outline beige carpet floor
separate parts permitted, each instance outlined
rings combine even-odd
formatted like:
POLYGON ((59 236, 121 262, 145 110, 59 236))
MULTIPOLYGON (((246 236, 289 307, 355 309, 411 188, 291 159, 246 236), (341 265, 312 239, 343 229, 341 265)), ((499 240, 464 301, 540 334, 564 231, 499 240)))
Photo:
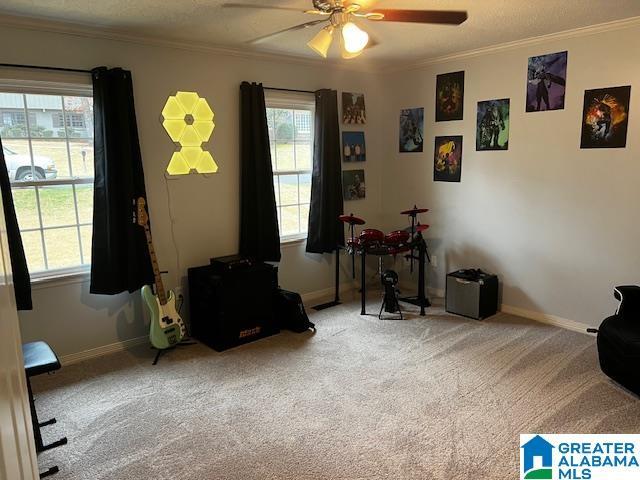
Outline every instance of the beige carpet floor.
MULTIPOLYGON (((598 369, 595 338, 503 314, 481 322, 445 314, 441 308, 432 309, 425 319, 413 314, 403 321, 380 321, 374 316, 360 317, 357 301, 311 315, 318 328, 317 334, 286 333, 219 354, 201 344, 171 352, 155 367, 151 367, 152 351, 142 347, 63 368, 58 374, 33 379, 42 418, 55 414, 60 423, 44 430, 49 441, 64 432, 69 438, 68 445, 40 455, 41 468, 57 462, 61 469, 56 480, 221 479, 225 480, 278 479, 517 479, 520 433, 636 433, 640 431, 640 401, 611 382, 598 369)), ((377 312, 377 296, 368 307, 377 312)))

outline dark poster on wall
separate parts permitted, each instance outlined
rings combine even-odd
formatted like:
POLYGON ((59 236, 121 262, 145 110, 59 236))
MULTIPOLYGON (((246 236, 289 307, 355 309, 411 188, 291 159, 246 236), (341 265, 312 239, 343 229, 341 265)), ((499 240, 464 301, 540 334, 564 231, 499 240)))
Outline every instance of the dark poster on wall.
POLYGON ((528 60, 528 68, 526 110, 528 112, 564 109, 566 80, 567 60, 567 51, 531 57, 528 60))
POLYGON ((434 181, 449 182, 461 182, 462 148, 463 136, 444 136, 442 137, 435 137, 434 160, 434 181))
POLYGON ((630 93, 631 86, 621 86, 589 90, 585 90, 583 107, 582 122, 581 148, 585 149, 596 148, 624 148, 626 144, 629 111, 630 93))
POLYGON ((399 153, 414 152, 423 152, 424 126, 424 108, 418 108, 402 109, 400 113, 399 126, 399 153))
POLYGON ((456 120, 463 120, 464 88, 464 71, 455 72, 437 75, 436 84, 435 117, 436 122, 456 120))
POLYGON ((365 180, 365 171, 361 169, 359 170, 346 170, 342 172, 343 178, 343 196, 344 200, 353 200, 364 199, 366 195, 365 180))
POLYGON ((361 162, 366 161, 366 153, 364 132, 352 132, 342 132, 343 160, 346 162, 361 162))
POLYGON ((366 112, 365 107, 364 94, 358 93, 342 92, 342 114, 343 124, 366 124, 366 112))
POLYGON ((476 140, 476 151, 493 150, 507 150, 509 139, 509 121, 510 99, 497 99, 499 100, 478 101, 476 140))

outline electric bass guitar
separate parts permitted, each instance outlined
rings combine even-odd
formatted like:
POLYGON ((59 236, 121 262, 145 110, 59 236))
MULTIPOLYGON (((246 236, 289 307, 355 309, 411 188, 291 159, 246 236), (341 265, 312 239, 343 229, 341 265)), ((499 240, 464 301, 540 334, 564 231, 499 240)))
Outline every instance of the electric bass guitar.
POLYGON ((176 308, 176 299, 173 291, 165 291, 152 241, 145 199, 141 197, 136 200, 136 223, 144 228, 149 253, 152 263, 154 275, 155 295, 151 286, 146 285, 142 287, 141 294, 150 314, 151 319, 150 326, 150 341, 153 347, 160 350, 169 348, 179 343, 186 335, 186 327, 176 308))

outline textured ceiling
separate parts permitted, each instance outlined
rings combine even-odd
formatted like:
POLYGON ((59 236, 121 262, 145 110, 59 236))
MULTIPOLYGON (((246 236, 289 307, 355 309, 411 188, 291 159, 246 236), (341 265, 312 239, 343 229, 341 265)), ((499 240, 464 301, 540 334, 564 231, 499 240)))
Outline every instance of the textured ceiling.
MULTIPOLYGON (((257 45, 246 45, 248 40, 319 17, 290 11, 266 10, 224 9, 220 6, 227 1, 299 8, 303 10, 311 7, 311 0, 48 0, 44 1, 24 0, 1 0, 0 13, 37 17, 121 30, 126 32, 182 41, 192 41, 214 45, 271 52, 315 58, 316 54, 306 47, 306 43, 320 27, 288 33, 257 45)), ((469 18, 462 26, 421 25, 417 24, 359 22, 362 26, 379 40, 380 44, 366 51, 367 60, 392 63, 431 58, 527 38, 636 16, 640 16, 640 0, 361 0, 353 2, 383 8, 438 9, 468 10, 469 18)), ((332 56, 339 56, 335 49, 332 56)))

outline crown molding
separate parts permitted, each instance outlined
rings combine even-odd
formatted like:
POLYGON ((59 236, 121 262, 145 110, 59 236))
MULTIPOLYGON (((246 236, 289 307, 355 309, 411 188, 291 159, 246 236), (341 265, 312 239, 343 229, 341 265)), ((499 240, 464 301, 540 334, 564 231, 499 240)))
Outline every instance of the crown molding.
POLYGON ((63 22, 50 19, 7 14, 0 11, 0 27, 14 28, 74 36, 86 38, 109 40, 141 45, 169 48, 216 55, 263 61, 272 61, 307 66, 346 70, 372 73, 380 70, 372 63, 350 62, 311 58, 268 51, 259 51, 222 46, 205 42, 191 42, 167 39, 152 35, 140 34, 125 30, 115 29, 98 25, 63 22))
POLYGON ((311 58, 270 51, 259 51, 229 47, 203 42, 190 42, 174 40, 96 25, 64 22, 45 18, 30 17, 4 13, 0 12, 0 27, 23 29, 96 39, 101 39, 141 45, 161 47, 261 61, 272 61, 297 65, 371 73, 396 73, 422 69, 433 65, 474 58, 480 56, 499 53, 527 46, 533 46, 553 41, 582 37, 640 26, 640 16, 634 17, 518 40, 437 57, 432 57, 404 63, 371 61, 364 63, 356 61, 339 61, 311 58))
POLYGON ((387 64, 383 69, 384 73, 392 73, 403 72, 425 68, 433 65, 445 63, 453 61, 469 59, 485 55, 499 53, 528 46, 533 46, 553 41, 577 38, 624 29, 640 26, 640 16, 637 16, 624 19, 553 33, 475 49, 442 56, 429 58, 404 64, 387 64))

